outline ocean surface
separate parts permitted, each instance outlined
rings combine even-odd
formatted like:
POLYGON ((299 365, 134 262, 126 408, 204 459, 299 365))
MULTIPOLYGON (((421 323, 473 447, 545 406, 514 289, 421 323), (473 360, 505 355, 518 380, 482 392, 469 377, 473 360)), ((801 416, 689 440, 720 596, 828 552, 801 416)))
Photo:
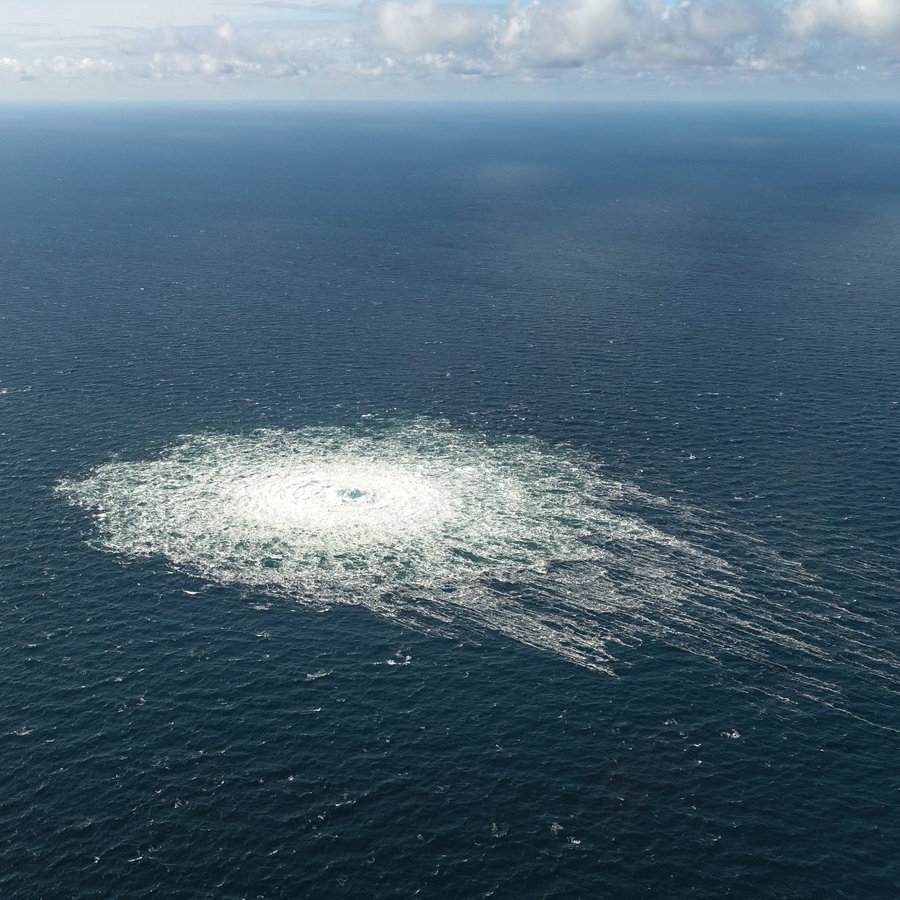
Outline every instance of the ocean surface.
POLYGON ((900 113, 893 107, 341 107, 0 109, 0 896, 11 898, 582 897, 894 897, 900 895, 900 165, 900 113))

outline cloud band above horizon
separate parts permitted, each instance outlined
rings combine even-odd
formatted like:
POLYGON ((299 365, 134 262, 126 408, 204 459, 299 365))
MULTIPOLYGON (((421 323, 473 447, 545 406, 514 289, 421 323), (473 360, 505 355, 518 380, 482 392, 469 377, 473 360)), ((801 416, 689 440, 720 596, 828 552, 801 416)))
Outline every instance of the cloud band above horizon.
POLYGON ((129 87, 143 85, 166 93, 166 85, 205 86, 227 95, 229 86, 249 87, 259 96, 283 93, 285 83, 312 83, 456 86, 478 84, 535 84, 553 82, 585 87, 598 84, 702 84, 723 80, 772 88, 800 79, 857 81, 883 89, 894 81, 900 68, 900 0, 529 0, 497 5, 484 2, 444 3, 433 0, 371 0, 349 5, 279 1, 212 4, 198 1, 158 5, 155 21, 145 13, 139 18, 104 0, 81 3, 81 12, 60 19, 51 0, 28 4, 11 3, 1 16, 0 83, 4 97, 27 97, 31 85, 67 85, 74 95, 82 84, 91 95, 128 95, 129 87))

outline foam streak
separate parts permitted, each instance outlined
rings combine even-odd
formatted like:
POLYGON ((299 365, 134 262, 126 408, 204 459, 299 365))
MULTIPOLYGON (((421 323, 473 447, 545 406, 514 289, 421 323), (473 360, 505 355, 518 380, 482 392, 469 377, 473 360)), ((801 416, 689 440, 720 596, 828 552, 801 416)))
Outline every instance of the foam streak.
MULTIPOLYGON (((645 641, 664 641, 715 662, 737 657, 787 673, 793 667, 825 672, 836 636, 864 673, 896 685, 900 661, 873 656, 872 623, 851 616, 823 594, 796 564, 786 562, 757 542, 737 536, 743 557, 770 581, 765 596, 749 586, 754 580, 709 548, 722 544, 723 526, 604 475, 603 470, 568 452, 523 439, 496 444, 426 420, 392 426, 259 431, 248 436, 204 435, 186 437, 156 460, 104 463, 85 479, 63 481, 58 489, 73 503, 94 511, 100 547, 131 557, 162 555, 180 570, 223 583, 235 583, 324 607, 350 602, 415 629, 452 634, 485 628, 595 670, 609 672, 645 641), (668 533, 647 521, 664 517, 676 526, 668 533)), ((800 693, 827 696, 835 690, 820 674, 787 675, 800 693)))

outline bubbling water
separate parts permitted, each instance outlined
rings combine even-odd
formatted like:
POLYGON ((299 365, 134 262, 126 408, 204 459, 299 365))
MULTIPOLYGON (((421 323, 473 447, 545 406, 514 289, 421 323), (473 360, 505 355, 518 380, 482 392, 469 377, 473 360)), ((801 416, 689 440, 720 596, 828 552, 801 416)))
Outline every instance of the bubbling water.
POLYGON ((179 567, 209 578, 264 587, 316 602, 373 602, 372 596, 389 590, 408 593, 438 587, 462 587, 483 576, 506 577, 542 572, 554 561, 590 560, 596 553, 585 538, 598 531, 628 531, 628 522, 617 524, 604 512, 602 522, 582 494, 591 490, 591 476, 564 456, 550 457, 535 444, 524 442, 498 446, 431 424, 417 422, 400 428, 363 431, 329 428, 260 431, 248 436, 206 435, 188 436, 158 459, 145 462, 112 462, 101 466, 86 480, 64 482, 60 488, 73 502, 96 511, 102 546, 129 555, 162 554, 179 567))
POLYGON ((423 528, 437 519, 443 519, 454 499, 419 475, 398 466, 356 463, 337 460, 317 468, 286 466, 258 475, 250 475, 231 485, 230 508, 239 510, 241 515, 265 528, 299 529, 306 532, 337 532, 347 529, 356 529, 356 538, 361 539, 361 531, 398 534, 423 528))
MULTIPOLYGON (((154 460, 107 462, 82 479, 65 480, 57 489, 73 503, 94 512, 99 547, 131 557, 161 555, 179 570, 221 583, 234 583, 323 607, 352 603, 416 629, 451 634, 489 629, 589 668, 612 673, 615 661, 646 641, 663 641, 718 662, 729 656, 769 662, 790 652, 810 661, 827 659, 832 649, 816 618, 793 602, 812 580, 757 543, 730 532, 744 559, 754 558, 769 582, 768 597, 754 591, 746 570, 737 569, 711 548, 721 544, 724 527, 690 510, 608 477, 602 468, 566 450, 521 438, 497 442, 422 419, 388 426, 259 431, 245 436, 206 434, 185 437, 154 460), (650 519, 672 523, 665 531, 650 519)), ((831 687, 809 677, 805 687, 822 695, 831 687)))

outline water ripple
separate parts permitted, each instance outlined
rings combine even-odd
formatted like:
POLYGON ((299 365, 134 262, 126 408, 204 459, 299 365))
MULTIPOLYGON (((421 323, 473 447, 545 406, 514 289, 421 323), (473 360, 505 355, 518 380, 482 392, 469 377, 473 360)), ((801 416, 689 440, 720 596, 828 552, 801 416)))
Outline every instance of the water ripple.
POLYGON ((94 512, 98 547, 130 557, 162 555, 180 570, 218 582, 240 584, 325 608, 344 603, 358 604, 409 627, 451 635, 484 628, 590 668, 609 673, 646 641, 662 641, 719 663, 739 656, 780 674, 769 686, 774 694, 788 681, 796 692, 840 706, 839 692, 824 674, 837 645, 869 676, 895 687, 900 663, 878 651, 871 623, 842 609, 800 566, 705 514, 609 477, 603 468, 567 450, 518 437, 496 442, 426 419, 384 425, 259 431, 244 436, 213 434, 186 436, 155 460, 106 462, 85 478, 64 480, 57 490, 72 502, 94 512))

